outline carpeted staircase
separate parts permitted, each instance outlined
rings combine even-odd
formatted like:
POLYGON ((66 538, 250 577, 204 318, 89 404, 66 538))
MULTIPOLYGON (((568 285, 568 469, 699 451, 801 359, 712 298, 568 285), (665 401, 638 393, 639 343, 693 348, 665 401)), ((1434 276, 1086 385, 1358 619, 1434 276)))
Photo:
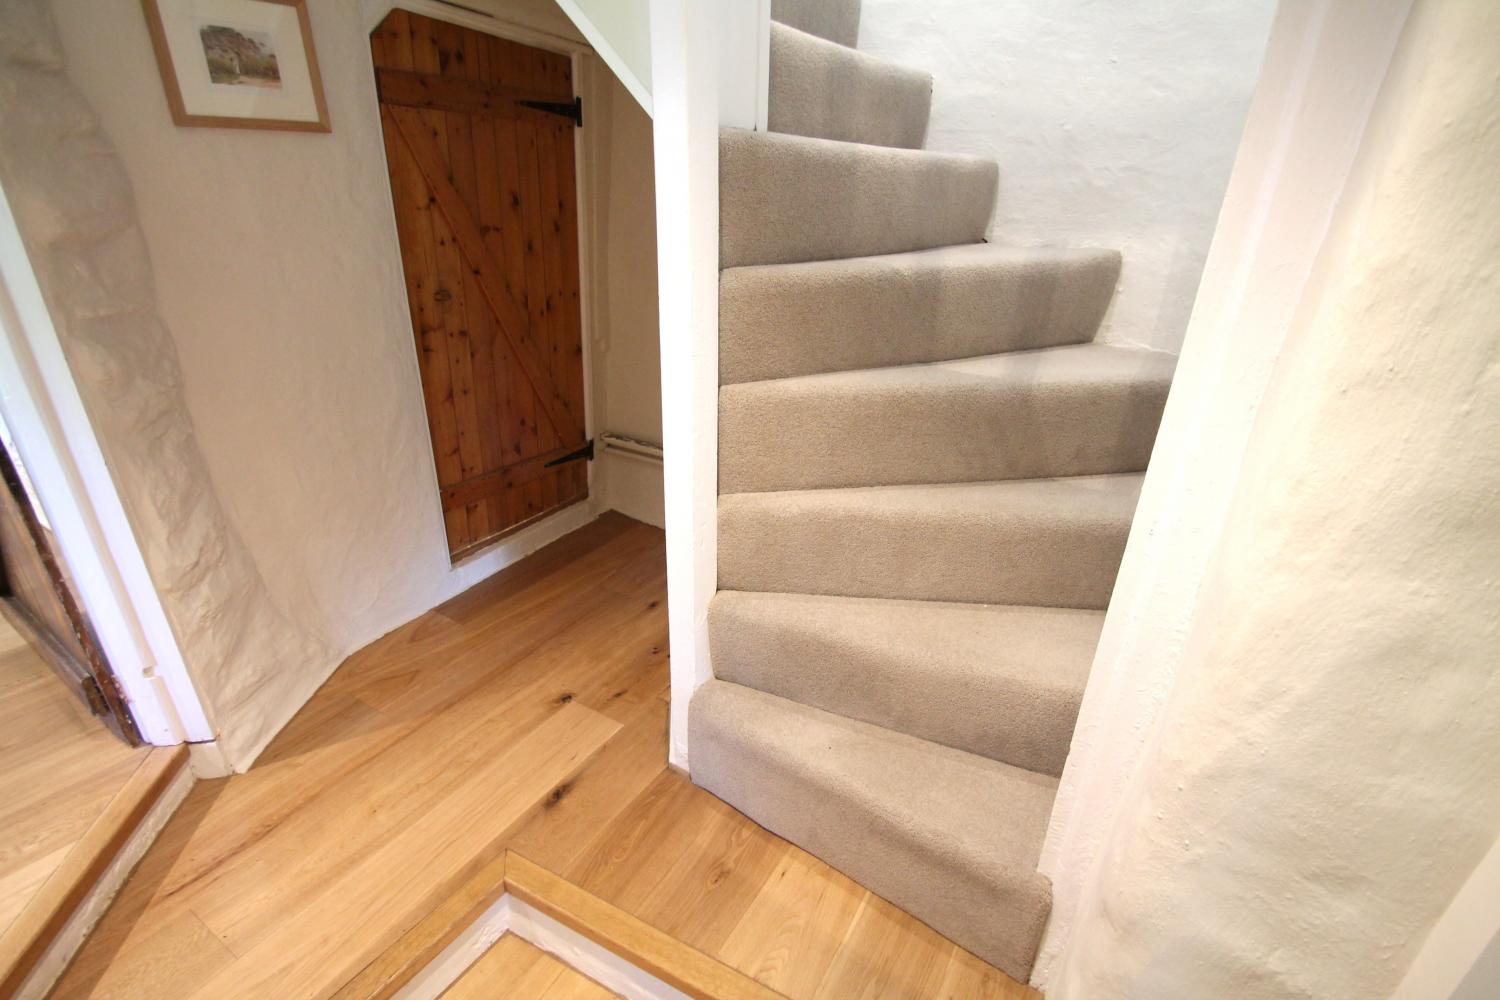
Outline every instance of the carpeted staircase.
POLYGON ((718 592, 708 617, 715 678, 697 691, 689 715, 693 780, 1017 978, 1026 980, 1050 907, 1050 884, 1035 866, 1175 360, 1160 353, 1092 342, 1121 268, 1113 250, 996 248, 983 242, 996 197, 997 165, 977 158, 923 150, 932 78, 856 52, 859 0, 775 0, 771 45, 769 133, 722 133, 718 592))

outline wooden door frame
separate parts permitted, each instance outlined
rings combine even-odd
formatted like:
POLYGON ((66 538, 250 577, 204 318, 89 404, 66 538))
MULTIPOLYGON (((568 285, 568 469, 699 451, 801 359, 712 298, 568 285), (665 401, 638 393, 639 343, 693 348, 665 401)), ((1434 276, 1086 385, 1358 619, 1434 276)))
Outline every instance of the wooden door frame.
MULTIPOLYGON (((366 35, 372 34, 393 10, 401 10, 463 28, 569 57, 574 94, 582 97, 583 56, 597 56, 592 47, 534 28, 449 6, 434 0, 380 0, 367 4, 364 28, 366 35)), ((575 197, 577 204, 580 342, 582 347, 584 440, 594 439, 594 376, 592 358, 594 288, 589 260, 594 246, 592 220, 586 195, 592 187, 593 136, 599 134, 585 126, 574 146, 575 197)), ((552 509, 478 545, 448 555, 454 568, 513 541, 518 533, 543 524, 577 506, 577 502, 552 509)), ((368 65, 365 110, 369 125, 380 135, 383 127, 373 54, 367 44, 363 50, 368 65)), ((436 461, 428 450, 433 515, 440 525, 443 519, 442 492, 436 461)), ((380 186, 389 206, 389 244, 399 263, 400 248, 391 189, 388 183, 380 186)), ((595 462, 587 463, 587 494, 581 502, 597 506, 595 462)), ((422 396, 421 374, 415 362, 410 370, 418 398, 422 396)), ((400 289, 406 316, 412 313, 404 280, 400 289)), ((379 154, 386 177, 391 171, 383 142, 379 154)), ((425 406, 421 417, 430 436, 425 406)), ((600 60, 600 69, 610 73, 600 60)))

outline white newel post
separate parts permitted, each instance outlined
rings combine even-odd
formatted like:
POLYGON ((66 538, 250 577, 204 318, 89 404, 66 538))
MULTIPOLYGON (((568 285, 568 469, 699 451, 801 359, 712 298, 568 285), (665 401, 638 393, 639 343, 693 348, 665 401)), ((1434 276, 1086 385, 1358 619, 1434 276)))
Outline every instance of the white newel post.
POLYGON ((651 0, 652 88, 656 185, 667 565, 669 592, 672 704, 669 760, 687 768, 687 708, 694 689, 711 676, 706 611, 716 588, 718 229, 718 131, 721 126, 763 127, 769 38, 769 0, 651 0))

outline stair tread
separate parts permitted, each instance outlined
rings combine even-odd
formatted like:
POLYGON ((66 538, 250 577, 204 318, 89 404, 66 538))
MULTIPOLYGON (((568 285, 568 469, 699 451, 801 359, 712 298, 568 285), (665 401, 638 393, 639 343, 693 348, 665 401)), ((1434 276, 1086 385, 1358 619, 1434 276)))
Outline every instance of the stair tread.
POLYGON ((695 780, 773 831, 799 845, 925 921, 960 944, 1015 974, 1028 968, 1050 903, 1050 884, 1036 869, 1057 785, 1053 778, 830 713, 717 679, 699 687, 690 708, 690 738, 695 780), (996 911, 1012 914, 1004 927, 981 917, 996 911))
POLYGON ((719 586, 724 589, 1057 606, 1102 609, 1108 600, 1142 480, 1140 473, 1096 476, 941 484, 922 484, 723 494, 719 498, 719 586))
POLYGON ((1038 511, 1055 510, 1058 503, 1081 511, 1102 512, 1127 499, 1133 504, 1143 476, 1139 473, 936 484, 911 484, 720 494, 719 506, 778 506, 805 510, 836 507, 858 508, 873 515, 927 512, 938 519, 967 519, 987 513, 1002 514, 1017 507, 1038 511))
POLYGON ((771 13, 773 23, 784 24, 851 48, 856 45, 861 11, 861 0, 772 0, 771 13))
POLYGON ((893 148, 845 141, 726 128, 720 132, 720 267, 840 258, 917 250, 980 241, 992 215, 999 169, 993 161, 964 154, 893 148))
MULTIPOLYGON (((894 166, 918 164, 927 165, 944 165, 956 168, 971 168, 998 174, 998 167, 994 160, 983 156, 939 150, 902 148, 845 140, 734 128, 722 128, 720 137, 763 148, 794 150, 814 155, 845 159, 863 158, 875 162, 894 166)), ((925 249, 939 249, 953 244, 939 244, 925 249)), ((882 254, 873 253, 853 256, 878 256, 882 254)))
POLYGON ((1047 262, 1064 262, 1102 257, 1119 258, 1119 252, 1113 249, 1088 247, 1026 247, 987 243, 969 243, 902 252, 857 256, 838 259, 739 266, 726 268, 726 272, 768 272, 783 271, 807 274, 842 271, 852 269, 871 269, 881 271, 933 271, 981 265, 996 261, 1012 263, 1047 262))
POLYGON ((1175 355, 1147 348, 1101 343, 1087 343, 992 354, 930 362, 839 371, 748 382, 721 388, 721 395, 773 394, 786 399, 810 393, 895 393, 951 388, 987 388, 1000 391, 1082 381, 1104 383, 1168 382, 1176 363, 1175 355))
POLYGON ((978 243, 899 253, 821 261, 743 266, 723 270, 720 285, 720 382, 727 384, 823 372, 936 361, 1014 350, 1034 349, 1092 340, 1110 300, 1121 265, 1118 251, 1094 248, 1020 248, 978 243))
POLYGON ((1176 361, 1172 355, 1146 349, 1093 343, 902 366, 806 375, 723 386, 720 391, 720 485, 727 492, 1086 475, 1140 471, 1148 460, 1176 361))
POLYGON ((926 134, 932 90, 932 74, 900 65, 786 25, 771 24, 768 107, 768 128, 774 132, 914 149, 921 147, 926 134))
POLYGON ((710 604, 709 625, 715 676, 821 709, 1043 773, 1060 774, 1102 624, 1103 612, 1094 610, 851 597, 794 593, 719 591, 710 604), (970 707, 983 704, 987 710, 976 714, 970 707))

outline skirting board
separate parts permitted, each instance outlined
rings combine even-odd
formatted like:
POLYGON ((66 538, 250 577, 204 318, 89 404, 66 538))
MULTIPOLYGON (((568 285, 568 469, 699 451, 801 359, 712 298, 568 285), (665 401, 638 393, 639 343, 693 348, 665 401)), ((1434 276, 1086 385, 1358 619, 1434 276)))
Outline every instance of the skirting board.
POLYGON ((392 995, 400 1000, 436 1000, 505 933, 512 933, 554 956, 611 991, 632 1000, 786 1000, 780 994, 510 851, 505 858, 501 895, 392 995))
POLYGON ((92 888, 74 910, 15 994, 16 1000, 40 1000, 48 994, 146 852, 189 793, 196 779, 193 769, 182 759, 177 765, 176 772, 94 883, 92 888))

